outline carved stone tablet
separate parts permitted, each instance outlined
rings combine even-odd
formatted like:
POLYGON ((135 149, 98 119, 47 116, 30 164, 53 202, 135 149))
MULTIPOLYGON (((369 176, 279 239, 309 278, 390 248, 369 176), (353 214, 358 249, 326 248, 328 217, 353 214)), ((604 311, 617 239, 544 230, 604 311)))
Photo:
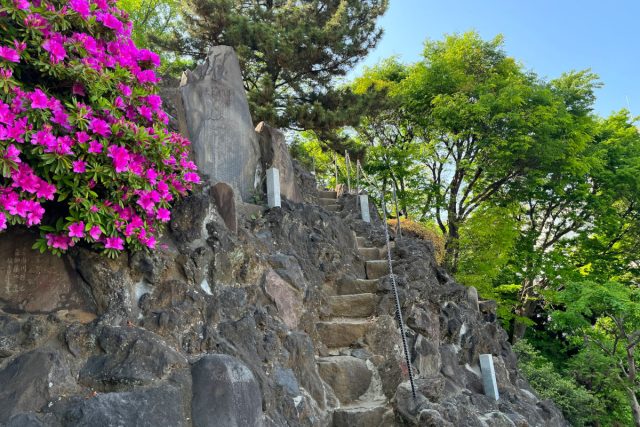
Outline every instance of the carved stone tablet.
POLYGON ((210 49, 207 59, 192 71, 186 71, 182 78, 181 89, 188 130, 191 139, 195 162, 202 173, 208 175, 212 184, 219 181, 228 182, 245 201, 249 201, 259 178, 259 168, 260 152, 257 135, 254 130, 237 57, 233 49, 227 46, 216 46, 210 49))
POLYGON ((79 276, 71 267, 67 257, 58 257, 49 253, 42 254, 38 251, 31 249, 36 240, 35 235, 27 230, 16 229, 0 234, 0 307, 9 312, 22 312, 47 313, 65 309, 69 310, 78 309, 90 311, 94 311, 88 291, 84 288, 79 276))
POLYGON ((211 188, 211 193, 218 212, 223 219, 227 228, 235 233, 237 232, 237 218, 234 192, 231 186, 223 182, 219 182, 211 188))

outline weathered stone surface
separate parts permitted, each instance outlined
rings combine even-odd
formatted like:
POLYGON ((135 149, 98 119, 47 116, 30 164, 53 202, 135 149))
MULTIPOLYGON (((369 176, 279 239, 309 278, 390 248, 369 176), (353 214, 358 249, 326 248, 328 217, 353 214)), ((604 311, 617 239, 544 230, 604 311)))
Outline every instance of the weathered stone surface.
POLYGON ((51 398, 64 384, 70 380, 70 374, 67 367, 56 352, 52 350, 37 350, 20 355, 0 371, 0 423, 7 422, 12 416, 23 412, 38 411, 49 402, 51 398))
POLYGON ((472 286, 468 288, 467 289, 467 299, 469 304, 474 310, 479 311, 478 293, 476 288, 472 286))
POLYGON ((418 335, 414 345, 415 358, 413 362, 417 369, 420 376, 423 377, 429 377, 436 375, 440 372, 441 364, 440 354, 438 348, 437 343, 433 343, 429 341, 421 335, 418 335))
POLYGON ((364 294, 344 295, 330 297, 331 312, 334 316, 347 317, 368 317, 374 315, 377 302, 377 298, 375 294, 369 293, 364 294))
POLYGON ((378 289, 378 280, 376 279, 372 280, 351 278, 352 277, 346 277, 340 279, 337 284, 337 293, 340 295, 346 295, 364 293, 375 293, 378 289))
POLYGON ((270 168, 266 170, 267 197, 268 207, 271 208, 277 207, 281 207, 280 176, 278 168, 270 168))
POLYGON ((173 369, 187 368, 187 360, 175 350, 169 347, 156 335, 142 329, 134 328, 104 327, 98 338, 98 345, 105 352, 90 358, 80 372, 80 382, 101 391, 109 391, 118 390, 125 386, 150 384, 157 380, 166 378, 173 369))
POLYGON ((336 410, 333 415, 333 427, 389 427, 384 418, 387 408, 384 402, 371 402, 373 403, 361 405, 342 407, 336 410))
POLYGON ((264 122, 260 122, 255 129, 259 137, 262 166, 265 171, 270 168, 274 168, 278 169, 280 177, 280 194, 287 199, 293 202, 298 203, 302 202, 303 198, 297 182, 295 171, 283 133, 277 129, 271 127, 264 122))
POLYGON ((211 48, 204 63, 184 74, 181 83, 182 96, 186 114, 186 119, 195 159, 201 173, 209 175, 211 182, 223 181, 229 183, 245 201, 249 201, 256 187, 256 174, 258 170, 260 153, 258 138, 254 130, 242 81, 242 76, 237 57, 233 49, 227 46, 216 46, 211 48))
POLYGON ((359 339, 361 339, 371 325, 371 323, 367 321, 357 320, 333 320, 335 321, 319 322, 316 326, 321 339, 326 346, 330 348, 347 347, 359 339))
POLYGON ((318 368, 320 375, 327 384, 329 384, 340 401, 342 405, 352 402, 366 392, 371 382, 372 377, 372 373, 367 367, 365 362, 360 359, 350 356, 336 356, 332 357, 326 357, 318 359, 318 368))
POLYGON ((264 282, 265 292, 272 298, 275 303, 279 313, 285 324, 292 329, 296 328, 303 310, 302 298, 298 291, 281 278, 275 271, 270 270, 265 274, 264 282))
POLYGON ((222 218, 225 224, 233 233, 237 233, 237 216, 234 192, 231 186, 223 182, 219 182, 211 187, 211 194, 218 212, 222 218))
POLYGON ((3 233, 0 238, 0 307, 7 311, 16 312, 46 313, 64 309, 82 309, 90 311, 94 310, 89 292, 85 288, 79 275, 72 269, 68 257, 58 257, 49 253, 42 254, 31 248, 36 241, 36 236, 28 230, 14 229, 3 233))
POLYGON ((289 361, 289 365, 296 375, 301 386, 319 403, 321 407, 324 407, 326 399, 325 390, 319 375, 315 358, 315 353, 312 340, 308 335, 300 332, 291 332, 286 338, 284 343, 286 350, 290 353, 289 361))
POLYGON ((192 366, 193 390, 192 411, 193 427, 263 427, 262 402, 260 388, 251 371, 241 362, 237 359, 227 355, 208 355, 203 357, 192 366))
POLYGON ((378 279, 385 276, 389 274, 389 268, 387 260, 374 260, 372 261, 366 261, 366 270, 368 279, 378 279))
POLYGON ((73 399, 59 410, 59 416, 63 421, 63 425, 70 427, 90 427, 136 426, 143 427, 170 426, 181 427, 191 425, 187 423, 188 413, 184 407, 180 389, 172 385, 148 389, 142 389, 129 392, 98 394, 90 399, 73 399))

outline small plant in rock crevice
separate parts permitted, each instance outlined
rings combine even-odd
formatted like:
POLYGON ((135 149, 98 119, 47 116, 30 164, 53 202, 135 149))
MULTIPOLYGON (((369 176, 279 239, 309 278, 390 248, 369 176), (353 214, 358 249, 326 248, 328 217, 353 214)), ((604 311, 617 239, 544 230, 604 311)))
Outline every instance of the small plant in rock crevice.
POLYGON ((165 128, 168 119, 155 86, 159 80, 154 70, 159 66, 159 56, 145 49, 137 49, 131 39, 131 25, 126 14, 116 7, 114 0, 0 0, 0 208, 0 229, 19 224, 39 228, 42 235, 34 247, 59 254, 81 241, 112 256, 125 249, 154 248, 162 224, 170 220, 170 203, 200 181, 195 164, 189 160, 189 141, 165 128))

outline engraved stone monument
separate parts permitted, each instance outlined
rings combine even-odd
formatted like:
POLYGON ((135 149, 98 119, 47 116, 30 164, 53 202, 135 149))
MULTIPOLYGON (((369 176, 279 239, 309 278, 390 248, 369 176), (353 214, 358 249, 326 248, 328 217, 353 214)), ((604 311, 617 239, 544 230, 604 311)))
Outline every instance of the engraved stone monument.
POLYGON ((280 191, 282 196, 293 202, 300 203, 303 201, 302 194, 298 186, 291 157, 286 143, 284 134, 279 130, 268 126, 265 122, 261 122, 255 129, 259 137, 262 164, 263 170, 274 168, 278 169, 280 174, 280 191))
POLYGON ((359 196, 360 200, 361 216, 362 220, 368 223, 370 223, 371 222, 370 215, 368 197, 368 195, 361 195, 359 196))
POLYGON ((493 361, 493 356, 490 354, 480 354, 480 361, 482 378, 485 395, 489 396, 497 401, 499 398, 499 393, 497 385, 494 366, 493 361))
POLYGON ((94 311, 89 292, 85 289, 79 276, 71 267, 67 257, 58 257, 49 253, 41 253, 31 248, 37 239, 34 234, 26 230, 14 229, 0 234, 0 306, 4 310, 10 312, 21 312, 46 313, 61 310, 79 310, 94 311))
POLYGON ((269 208, 277 207, 281 207, 280 186, 280 180, 279 173, 278 169, 274 168, 269 168, 266 173, 267 177, 267 194, 268 204, 269 208))
POLYGON ((230 46, 215 46, 209 50, 207 60, 193 70, 184 72, 180 86, 185 110, 188 131, 192 144, 195 161, 202 173, 208 175, 212 183, 222 181, 230 184, 244 201, 248 201, 254 192, 259 171, 260 153, 258 138, 253 126, 237 56, 230 46))
POLYGON ((227 228, 235 233, 237 232, 237 218, 235 201, 233 189, 228 184, 220 182, 211 187, 211 193, 218 212, 223 219, 227 228))

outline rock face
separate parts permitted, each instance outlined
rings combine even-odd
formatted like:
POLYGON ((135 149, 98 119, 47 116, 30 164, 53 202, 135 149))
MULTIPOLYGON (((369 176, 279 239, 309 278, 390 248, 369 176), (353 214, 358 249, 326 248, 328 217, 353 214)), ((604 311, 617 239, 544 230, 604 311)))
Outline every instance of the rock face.
POLYGON ((238 59, 233 49, 227 46, 216 46, 211 48, 205 61, 194 70, 185 72, 181 82, 181 89, 188 130, 196 163, 201 173, 208 175, 212 183, 220 181, 229 183, 245 201, 250 200, 256 187, 256 179, 260 163, 260 149, 257 136, 254 130, 244 89, 238 59))
POLYGON ((293 164, 285 140, 284 134, 280 131, 267 125, 265 122, 260 122, 255 130, 259 136, 262 166, 265 171, 270 168, 275 168, 279 170, 280 178, 280 191, 282 196, 293 202, 299 203, 303 201, 302 193, 299 189, 293 164))
MULTIPOLYGON (((67 257, 34 262, 35 252, 15 250, 20 241, 11 234, 1 234, 0 278, 11 285, 0 288, 0 426, 99 426, 260 426, 271 427, 510 426, 563 427, 568 425, 552 402, 539 400, 517 370, 517 360, 496 317, 496 302, 482 301, 437 266, 431 244, 406 236, 387 245, 380 219, 372 203, 370 209, 371 223, 362 222, 356 196, 329 191, 316 192, 312 175, 293 165, 304 204, 283 200, 281 208, 272 209, 237 202, 238 212, 229 211, 230 188, 204 186, 173 205, 171 222, 158 250, 107 258, 76 246, 67 257), (390 248, 417 392, 415 401, 409 387, 388 262, 383 258, 390 248), (479 359, 481 354, 492 355, 500 398, 497 402, 484 394, 479 359)), ((186 77, 182 92, 191 134, 199 143, 201 165, 215 176, 227 173, 240 163, 241 176, 228 181, 245 197, 250 191, 259 152, 238 78, 237 61, 228 48, 214 48, 205 64, 186 77)))

